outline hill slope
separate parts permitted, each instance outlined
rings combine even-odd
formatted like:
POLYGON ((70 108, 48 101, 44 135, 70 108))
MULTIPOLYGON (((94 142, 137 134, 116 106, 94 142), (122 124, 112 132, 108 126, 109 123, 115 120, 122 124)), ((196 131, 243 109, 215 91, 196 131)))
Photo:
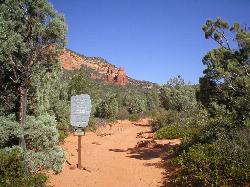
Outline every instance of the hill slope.
POLYGON ((121 67, 119 68, 111 64, 106 60, 100 57, 88 57, 84 55, 79 54, 71 50, 67 49, 65 49, 61 55, 62 56, 60 56, 63 67, 66 71, 70 71, 79 70, 82 68, 88 69, 89 70, 91 79, 98 80, 102 80, 104 83, 109 84, 113 84, 117 85, 122 86, 130 85, 137 86, 144 88, 153 88, 158 87, 158 85, 154 83, 152 83, 148 81, 139 81, 131 78, 126 75, 125 69, 121 67))

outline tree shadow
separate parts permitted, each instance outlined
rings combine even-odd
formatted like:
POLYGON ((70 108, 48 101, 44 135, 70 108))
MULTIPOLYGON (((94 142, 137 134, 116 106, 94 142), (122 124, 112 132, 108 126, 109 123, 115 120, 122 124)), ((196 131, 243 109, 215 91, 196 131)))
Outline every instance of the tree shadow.
POLYGON ((127 149, 109 149, 109 151, 118 152, 127 152, 127 149))
POLYGON ((176 168, 171 164, 170 159, 174 156, 167 152, 170 148, 172 148, 177 146, 179 145, 172 145, 171 142, 164 144, 158 144, 156 141, 152 140, 145 140, 137 143, 136 147, 125 149, 109 149, 109 151, 118 152, 122 152, 128 154, 125 156, 133 159, 144 160, 149 160, 147 161, 157 158, 161 158, 161 161, 157 162, 149 162, 144 164, 145 167, 151 167, 162 168, 164 169, 162 181, 158 186, 163 187, 170 186, 169 180, 171 176, 176 170, 176 168))
POLYGON ((152 126, 150 124, 146 124, 137 122, 133 122, 133 125, 136 126, 147 127, 152 126))
POLYGON ((162 157, 171 146, 170 144, 166 144, 162 145, 160 144, 156 144, 153 142, 151 142, 150 140, 148 141, 139 142, 134 148, 129 148, 127 152, 128 156, 127 157, 133 158, 141 160, 150 160, 156 158, 162 157))

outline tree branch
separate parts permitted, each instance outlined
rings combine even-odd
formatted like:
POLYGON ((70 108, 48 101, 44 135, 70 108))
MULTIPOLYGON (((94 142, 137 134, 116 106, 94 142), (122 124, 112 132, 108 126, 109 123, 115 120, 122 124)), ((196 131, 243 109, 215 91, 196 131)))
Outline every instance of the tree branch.
POLYGON ((231 52, 231 50, 228 40, 225 35, 225 34, 223 30, 219 28, 220 31, 216 31, 220 33, 226 42, 227 46, 227 47, 231 52))
POLYGON ((213 40, 217 42, 220 46, 227 50, 231 50, 227 48, 222 44, 222 43, 217 40, 212 36, 210 36, 213 40))

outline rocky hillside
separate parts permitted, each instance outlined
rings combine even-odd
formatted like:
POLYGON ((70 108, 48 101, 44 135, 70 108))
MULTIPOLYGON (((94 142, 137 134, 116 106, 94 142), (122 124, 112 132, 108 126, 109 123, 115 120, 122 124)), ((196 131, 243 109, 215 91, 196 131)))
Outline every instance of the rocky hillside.
POLYGON ((104 59, 100 57, 88 57, 77 53, 71 50, 67 49, 65 49, 61 55, 61 60, 64 69, 69 71, 74 70, 79 70, 81 67, 89 69, 91 73, 90 75, 92 79, 97 80, 101 80, 108 84, 112 84, 122 86, 130 85, 143 88, 151 89, 152 88, 157 88, 158 86, 159 85, 146 81, 139 81, 131 78, 126 75, 125 69, 121 67, 119 68, 116 67, 104 59))
POLYGON ((128 84, 129 83, 128 78, 124 69, 125 68, 118 68, 113 65, 109 63, 104 59, 100 57, 88 57, 83 55, 77 54, 77 53, 67 49, 65 49, 63 53, 61 55, 61 60, 63 64, 64 69, 69 70, 78 70, 82 67, 89 68, 92 70, 91 77, 93 79, 102 80, 107 83, 110 84, 115 84, 124 86, 128 84))

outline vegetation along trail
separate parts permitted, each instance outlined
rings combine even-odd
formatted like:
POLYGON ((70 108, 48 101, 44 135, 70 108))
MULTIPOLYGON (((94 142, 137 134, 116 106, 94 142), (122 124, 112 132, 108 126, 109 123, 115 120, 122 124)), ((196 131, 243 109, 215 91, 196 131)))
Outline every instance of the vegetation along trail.
POLYGON ((125 120, 116 122, 114 125, 105 127, 98 129, 95 133, 91 132, 86 133, 82 140, 82 170, 76 169, 77 159, 77 137, 72 135, 67 137, 63 146, 67 155, 68 162, 64 165, 63 171, 59 175, 50 174, 50 179, 49 184, 58 187, 91 186, 100 187, 112 186, 129 187, 163 186, 168 173, 164 168, 164 155, 168 147, 178 144, 180 140, 153 140, 153 135, 150 131, 149 122, 147 118, 136 122, 132 122, 125 120))

